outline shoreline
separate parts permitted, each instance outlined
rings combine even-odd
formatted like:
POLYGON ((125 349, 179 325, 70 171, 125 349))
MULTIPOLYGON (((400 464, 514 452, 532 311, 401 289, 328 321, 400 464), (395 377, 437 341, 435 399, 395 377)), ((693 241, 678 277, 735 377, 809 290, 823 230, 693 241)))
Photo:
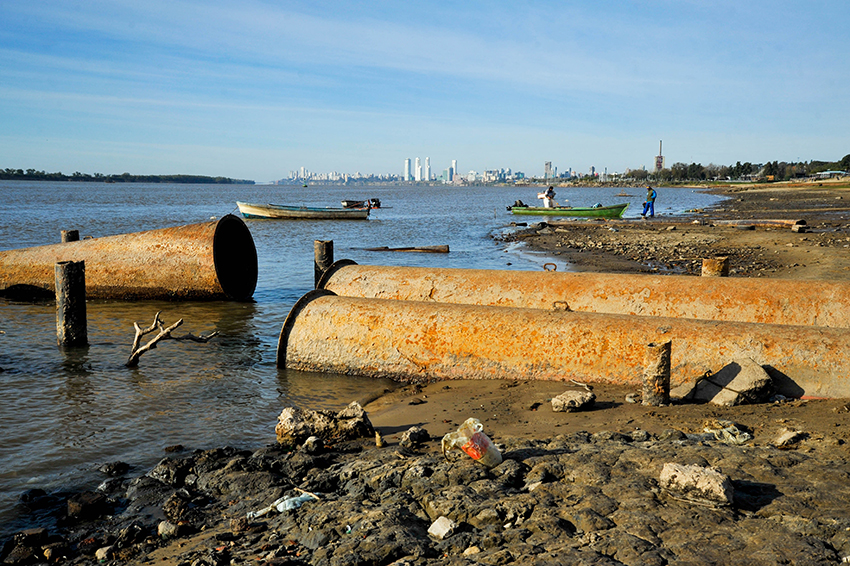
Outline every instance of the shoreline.
MULTIPOLYGON (((362 401, 370 421, 388 444, 378 449, 373 438, 342 442, 328 440, 317 447, 276 445, 195 451, 173 447, 163 451, 164 461, 141 475, 131 475, 116 462, 104 468, 104 484, 92 493, 27 494, 22 505, 59 518, 55 527, 10 538, 0 557, 13 564, 47 561, 65 564, 162 564, 169 566, 228 564, 394 564, 398 566, 496 564, 737 564, 835 564, 850 556, 850 510, 846 510, 846 481, 850 468, 850 401, 839 399, 787 400, 731 407, 684 403, 654 408, 625 400, 637 388, 593 383, 596 400, 590 409, 572 413, 553 412, 551 398, 580 386, 567 382, 450 381, 399 387, 362 401), (660 475, 667 463, 716 469, 730 480, 736 496, 731 504, 709 506, 663 489, 660 475), (478 418, 505 458, 501 465, 488 470, 457 451, 448 462, 440 454, 440 439, 470 417, 478 418), (299 490, 319 495, 299 508, 252 519, 247 515, 299 490), (706 436, 707 422, 730 421, 753 437, 741 446, 706 436), (440 515, 457 522, 457 530, 441 541, 426 531, 440 515), (427 430, 427 441, 404 447, 401 439, 413 426, 427 430), (798 433, 791 445, 777 443, 786 431, 798 433), (8 560, 18 548, 20 561, 8 560), (174 528, 162 531, 163 520, 174 528)), ((850 236, 838 198, 850 200, 850 187, 823 182, 795 195, 777 185, 729 189, 729 205, 697 215, 698 225, 686 221, 572 222, 549 235, 525 230, 517 237, 531 248, 583 270, 634 273, 691 273, 700 258, 726 253, 732 258, 733 277, 844 279, 850 277, 850 236), (805 219, 810 233, 771 228, 743 230, 714 221, 794 217, 802 210, 815 211, 805 219)))

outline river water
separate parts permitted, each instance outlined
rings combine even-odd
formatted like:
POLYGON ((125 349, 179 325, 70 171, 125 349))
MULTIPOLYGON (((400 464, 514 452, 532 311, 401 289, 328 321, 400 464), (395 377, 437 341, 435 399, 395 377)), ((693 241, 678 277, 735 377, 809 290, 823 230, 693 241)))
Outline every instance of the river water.
MULTIPOLYGON (((313 286, 313 240, 333 240, 335 259, 349 258, 360 264, 538 270, 550 259, 493 240, 492 235, 510 229, 511 220, 532 222, 546 218, 512 217, 504 208, 518 199, 536 205, 536 189, 525 187, 291 187, 264 185, 205 185, 0 182, 0 251, 59 242, 62 229, 78 229, 81 237, 97 237, 198 223, 236 211, 235 201, 336 206, 344 199, 379 198, 385 208, 374 211, 369 221, 292 221, 246 220, 258 252, 259 276, 253 303, 224 302, 89 301, 87 305, 89 348, 62 351, 56 346, 55 306, 52 302, 31 304, 0 299, 0 475, 0 539, 19 528, 19 496, 28 489, 55 490, 69 486, 94 488, 104 477, 96 469, 106 462, 126 461, 139 473, 163 458, 165 447, 181 444, 191 449, 223 446, 256 447, 274 442, 276 418, 285 406, 338 410, 352 401, 383 390, 390 384, 379 380, 282 370, 275 367, 276 342, 283 322, 293 303, 313 286), (158 310, 167 325, 183 317, 181 332, 206 333, 218 331, 220 336, 205 344, 166 342, 142 357, 138 368, 124 367, 134 335, 133 322, 148 326, 158 310), (449 244, 450 254, 369 253, 364 247, 438 245, 449 244)), ((556 200, 577 206, 631 202, 625 218, 638 218, 644 190, 631 189, 632 197, 617 197, 615 188, 559 189, 556 200)), ((656 213, 674 215, 715 204, 720 198, 685 188, 659 190, 656 213)))

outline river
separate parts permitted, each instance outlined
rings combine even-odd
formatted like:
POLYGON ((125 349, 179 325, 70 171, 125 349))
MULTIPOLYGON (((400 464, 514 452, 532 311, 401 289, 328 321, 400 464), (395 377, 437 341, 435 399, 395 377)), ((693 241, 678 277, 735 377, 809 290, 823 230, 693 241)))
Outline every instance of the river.
MULTIPOLYGON (((543 219, 510 216, 505 207, 518 199, 536 205, 535 187, 294 186, 68 183, 0 181, 0 251, 59 242, 61 230, 78 229, 81 237, 96 237, 204 222, 236 211, 235 201, 336 206, 344 199, 380 198, 384 208, 374 211, 369 221, 292 221, 246 220, 258 252, 259 281, 252 302, 89 301, 87 305, 89 348, 62 350, 56 346, 55 307, 52 302, 28 303, 0 299, 0 498, 0 539, 19 528, 20 494, 29 489, 55 490, 70 486, 92 488, 105 478, 96 468, 107 462, 125 461, 139 474, 157 462, 168 446, 183 445, 191 449, 230 445, 248 448, 274 443, 276 418, 285 406, 338 410, 352 401, 383 390, 389 383, 371 379, 291 371, 275 368, 275 354, 280 328, 293 303, 313 286, 313 240, 333 240, 336 259, 349 258, 360 264, 538 270, 550 259, 492 239, 493 234, 512 229, 511 220, 530 222, 543 219), (142 357, 138 368, 124 367, 134 335, 133 322, 148 326, 158 310, 167 325, 183 317, 182 332, 221 334, 206 344, 167 341, 142 357), (448 255, 368 252, 365 247, 443 245, 451 246, 448 255)), ((559 189, 556 200, 577 206, 631 202, 625 218, 638 218, 644 190, 630 188, 631 197, 615 197, 620 188, 559 189)), ((659 190, 656 214, 675 215, 716 203, 720 197, 682 188, 659 190)))

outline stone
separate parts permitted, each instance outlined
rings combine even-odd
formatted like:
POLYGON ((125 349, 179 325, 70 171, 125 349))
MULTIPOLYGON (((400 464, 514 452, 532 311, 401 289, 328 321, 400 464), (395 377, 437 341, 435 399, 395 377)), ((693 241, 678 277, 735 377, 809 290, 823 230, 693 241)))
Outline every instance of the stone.
POLYGON ((102 494, 94 492, 84 492, 70 497, 67 502, 67 513, 69 517, 77 519, 91 519, 99 517, 106 514, 110 511, 110 507, 107 497, 102 494))
POLYGON ((431 524, 428 530, 428 534, 440 540, 442 540, 454 534, 457 528, 457 524, 446 516, 441 516, 431 524))
POLYGON ((402 434, 399 444, 404 447, 415 448, 421 446, 421 444, 430 440, 430 435, 425 428, 417 426, 413 426, 402 434))
POLYGON ((551 400, 553 412, 573 412, 582 410, 592 406, 595 401, 596 397, 594 393, 590 391, 566 391, 551 400))
POLYGON ((716 373, 704 378, 698 382, 689 398, 722 406, 734 406, 765 401, 769 398, 773 390, 772 379, 762 366, 749 358, 732 361, 716 373))
POLYGON ((326 441, 342 441, 374 436, 375 431, 366 413, 358 402, 354 402, 340 412, 335 414, 329 411, 320 411, 304 410, 294 407, 287 407, 281 413, 275 430, 279 444, 297 445, 302 443, 311 436, 316 436, 326 441))
POLYGON ((178 525, 174 524, 169 521, 161 521, 158 525, 157 529, 157 533, 159 537, 166 539, 175 538, 178 532, 178 525))
POLYGON ((808 436, 802 431, 792 430, 785 428, 780 431, 779 435, 772 443, 776 448, 785 450, 793 448, 808 436))
POLYGON ((98 561, 106 561, 112 556, 113 552, 113 546, 100 547, 95 553, 95 556, 98 561))
POLYGON ((675 498, 682 499, 705 505, 728 506, 732 504, 734 499, 734 489, 729 477, 713 468, 694 465, 683 465, 672 463, 667 463, 663 466, 660 476, 660 486, 675 498))

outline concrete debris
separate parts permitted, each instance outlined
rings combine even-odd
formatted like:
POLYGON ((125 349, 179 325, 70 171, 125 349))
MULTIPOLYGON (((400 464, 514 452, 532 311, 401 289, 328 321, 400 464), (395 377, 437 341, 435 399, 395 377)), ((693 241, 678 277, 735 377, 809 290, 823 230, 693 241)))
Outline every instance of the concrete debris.
POLYGON ((773 392, 773 383, 771 378, 760 364, 749 358, 745 358, 730 362, 716 373, 707 376, 698 381, 690 390, 686 388, 677 388, 670 396, 677 396, 683 399, 710 403, 722 406, 733 406, 763 402, 768 400, 773 392))
POLYGON ((457 524, 446 516, 441 516, 432 523, 428 530, 428 534, 440 540, 443 540, 453 534, 457 528, 457 524))
POLYGON ((808 436, 805 432, 797 430, 792 430, 785 428, 780 431, 779 436, 773 441, 773 445, 777 448, 782 450, 786 450, 794 448, 803 440, 808 436))
POLYGON ((304 410, 294 407, 287 407, 281 413, 275 431, 280 444, 296 445, 302 443, 312 436, 318 437, 326 441, 341 441, 367 437, 374 437, 375 431, 366 413, 358 402, 353 402, 347 407, 335 415, 332 411, 322 411, 304 410))
POLYGON ((590 391, 566 391, 551 400, 553 412, 574 412, 586 409, 594 404, 596 397, 594 393, 590 391))
POLYGON ((694 465, 685 466, 673 463, 668 463, 663 466, 660 476, 660 486, 673 498, 702 505, 722 507, 732 505, 734 498, 734 490, 730 478, 713 468, 694 465))

